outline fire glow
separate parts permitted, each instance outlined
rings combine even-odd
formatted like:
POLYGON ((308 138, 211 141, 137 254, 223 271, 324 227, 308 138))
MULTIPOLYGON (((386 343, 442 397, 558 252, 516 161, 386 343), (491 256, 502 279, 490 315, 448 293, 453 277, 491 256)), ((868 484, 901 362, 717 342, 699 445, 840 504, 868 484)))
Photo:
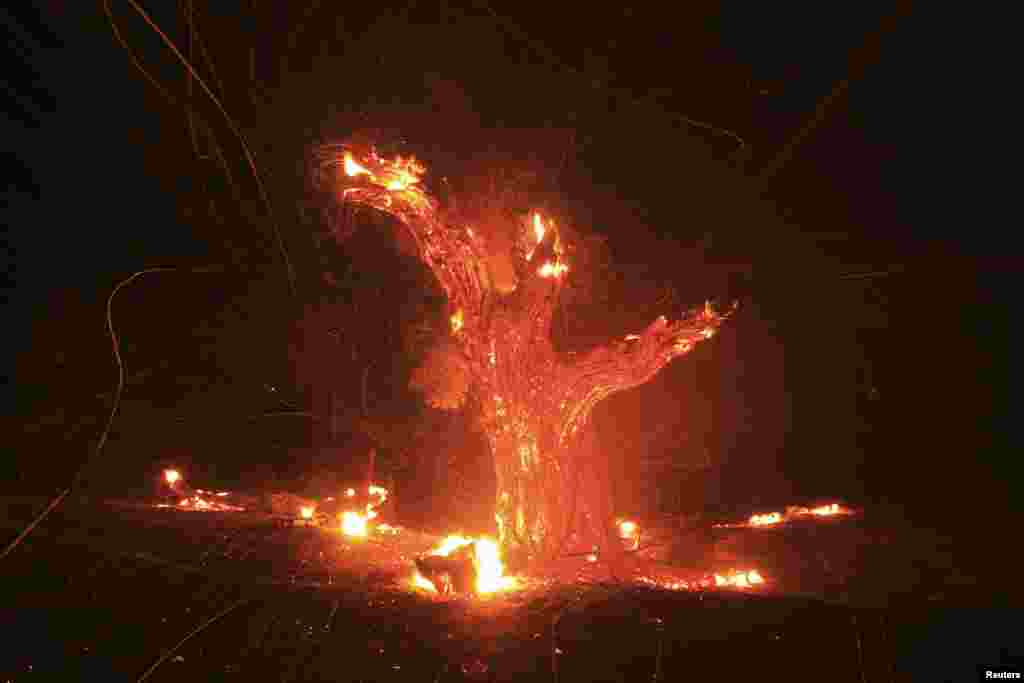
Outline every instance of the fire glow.
POLYGON ((767 513, 754 514, 744 524, 720 524, 719 527, 747 527, 768 528, 778 526, 797 519, 806 518, 828 518, 852 515, 854 511, 837 503, 832 503, 811 508, 800 506, 788 506, 784 512, 775 511, 767 513))
MULTIPOLYGON (((366 503, 365 511, 351 510, 344 511, 339 514, 341 532, 345 535, 355 537, 366 537, 369 533, 369 522, 378 516, 377 510, 386 500, 389 492, 385 488, 372 484, 367 487, 367 494, 377 500, 366 503)), ((355 489, 350 488, 345 491, 346 498, 354 498, 356 493, 355 489)))
POLYGON ((625 540, 630 541, 633 549, 637 549, 639 546, 640 535, 638 526, 635 522, 627 520, 619 521, 619 529, 620 537, 625 540))
POLYGON ((697 591, 709 589, 730 589, 747 590, 759 588, 767 582, 759 571, 752 569, 748 570, 731 570, 720 573, 716 572, 695 580, 657 580, 642 576, 638 581, 649 585, 668 590, 676 590, 697 591))
MULTIPOLYGON (((245 508, 229 504, 216 500, 211 500, 201 495, 196 494, 180 500, 177 507, 183 510, 213 512, 231 512, 244 511, 245 508)), ((171 507, 166 505, 161 505, 158 507, 171 507)))
MULTIPOLYGON (((494 541, 485 537, 474 539, 457 535, 449 535, 437 547, 430 551, 427 555, 447 557, 455 551, 471 544, 473 545, 473 561, 476 571, 476 580, 475 589, 477 594, 484 595, 515 588, 518 584, 516 577, 504 576, 504 566, 501 560, 499 545, 494 541)), ((437 593, 438 589, 433 583, 416 571, 411 580, 412 585, 432 593, 437 593)))

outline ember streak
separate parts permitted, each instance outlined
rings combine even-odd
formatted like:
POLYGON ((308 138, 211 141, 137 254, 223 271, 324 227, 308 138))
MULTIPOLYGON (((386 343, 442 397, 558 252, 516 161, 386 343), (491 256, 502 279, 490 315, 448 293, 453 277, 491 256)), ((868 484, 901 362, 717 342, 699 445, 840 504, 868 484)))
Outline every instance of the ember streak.
POLYGON ((608 548, 607 558, 620 557, 623 550, 609 507, 610 483, 606 465, 586 445, 589 419, 596 404, 615 393, 647 382, 671 361, 691 351, 700 342, 711 338, 726 316, 707 305, 673 322, 661 315, 637 333, 580 354, 556 353, 549 332, 563 284, 573 273, 568 248, 555 221, 535 211, 520 223, 512 260, 517 280, 510 292, 498 289, 490 269, 487 240, 470 222, 440 211, 440 204, 420 183, 427 169, 414 158, 385 159, 367 145, 347 143, 320 147, 315 182, 336 201, 377 209, 397 219, 415 243, 420 260, 432 272, 447 296, 451 338, 462 351, 497 473, 495 522, 502 547, 523 549, 532 558, 551 559, 557 556, 565 539, 575 530, 589 535, 589 541, 608 548))

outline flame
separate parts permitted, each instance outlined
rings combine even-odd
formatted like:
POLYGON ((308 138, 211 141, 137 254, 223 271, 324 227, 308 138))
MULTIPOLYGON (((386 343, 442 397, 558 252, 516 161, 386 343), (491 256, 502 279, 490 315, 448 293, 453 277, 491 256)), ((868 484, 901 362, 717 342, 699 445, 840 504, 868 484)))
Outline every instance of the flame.
POLYGON ((835 503, 811 509, 809 513, 819 516, 829 516, 843 513, 839 505, 835 503))
POLYGON ((350 151, 346 151, 343 160, 344 172, 350 177, 365 175, 375 184, 384 187, 387 191, 400 192, 414 190, 426 169, 413 157, 405 158, 398 156, 389 161, 378 156, 376 151, 371 151, 366 163, 379 170, 375 172, 365 165, 358 162, 354 159, 350 151))
POLYGON ((762 527, 779 525, 797 518, 810 517, 830 517, 840 515, 849 515, 854 514, 852 510, 838 503, 833 503, 811 508, 796 506, 788 506, 784 513, 776 512, 753 514, 745 524, 724 524, 716 525, 721 527, 740 526, 762 527))
POLYGON ((475 551, 477 570, 477 593, 486 594, 512 588, 517 584, 515 577, 503 577, 504 567, 500 557, 499 547, 493 540, 482 538, 475 542, 475 551))
POLYGON ((568 265, 560 262, 553 263, 549 261, 543 264, 538 270, 538 274, 542 277, 558 277, 568 271, 568 265))
MULTIPOLYGON (((449 535, 435 548, 427 554, 437 556, 447 556, 459 549, 472 544, 474 548, 474 563, 477 571, 476 592, 483 595, 513 588, 519 583, 515 577, 504 576, 504 567, 500 557, 500 550, 497 542, 485 537, 474 539, 458 535, 449 535)), ((416 571, 411 579, 412 585, 437 593, 435 585, 416 571)))
POLYGON ((342 532, 347 535, 352 536, 363 537, 367 536, 367 518, 357 512, 351 511, 345 511, 340 514, 342 532))
POLYGON ((174 469, 168 469, 164 471, 164 479, 170 486, 174 486, 181 478, 180 472, 174 469))
POLYGON ((533 227, 536 240, 538 244, 543 240, 546 230, 541 217, 539 213, 535 212, 533 215, 533 227))
POLYGON ((347 175, 353 177, 360 175, 368 175, 372 177, 373 174, 367 169, 356 162, 352 157, 351 153, 346 152, 344 158, 344 168, 347 175))
POLYGON ((457 333, 463 328, 464 322, 463 311, 460 309, 450 317, 450 321, 453 333, 457 333))
POLYGON ((303 506, 300 510, 301 517, 304 519, 312 519, 314 514, 314 508, 310 506, 303 506))
MULTIPOLYGON (((364 512, 352 510, 342 512, 339 516, 341 522, 340 529, 346 535, 364 537, 368 535, 368 522, 378 517, 377 508, 385 502, 388 496, 388 492, 386 488, 371 484, 366 488, 369 495, 377 498, 376 502, 367 502, 364 512)), ((345 491, 346 497, 354 497, 356 493, 355 489, 350 488, 345 491)), ((391 527, 387 527, 386 531, 390 531, 391 527)))
POLYGON ((640 582, 670 590, 701 590, 714 587, 728 589, 755 589, 767 582, 757 570, 731 570, 727 572, 709 574, 700 579, 689 580, 681 579, 655 579, 644 576, 639 578, 640 582))
POLYGON ((195 495, 183 499, 178 503, 178 507, 195 511, 217 511, 221 512, 232 511, 244 511, 243 507, 236 506, 224 503, 214 500, 208 500, 200 495, 195 495))
POLYGON ((419 588, 436 593, 437 590, 433 583, 428 580, 417 571, 416 570, 411 580, 413 586, 419 588))
POLYGON ((757 570, 737 571, 734 570, 725 575, 715 573, 713 576, 715 586, 720 587, 732 587, 744 589, 759 585, 764 583, 764 579, 757 570))
POLYGON ((750 517, 749 522, 749 526, 765 526, 777 524, 782 522, 782 515, 776 511, 771 513, 759 514, 755 514, 750 517))
POLYGON ((633 549, 639 548, 639 530, 638 526, 634 521, 624 520, 619 522, 619 531, 621 539, 631 540, 632 542, 633 549))
POLYGON ((714 334, 714 329, 709 327, 710 328, 705 328, 702 333, 705 339, 710 339, 714 334))

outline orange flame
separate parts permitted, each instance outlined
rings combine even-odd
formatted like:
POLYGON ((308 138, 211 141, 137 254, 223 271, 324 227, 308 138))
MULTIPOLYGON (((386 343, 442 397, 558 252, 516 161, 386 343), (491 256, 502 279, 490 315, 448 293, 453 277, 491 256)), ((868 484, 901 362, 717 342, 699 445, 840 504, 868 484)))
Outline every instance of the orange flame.
POLYGON ((314 514, 314 508, 310 506, 302 506, 300 510, 301 517, 304 519, 312 519, 314 514))
POLYGON ((546 230, 541 217, 539 213, 535 212, 533 215, 533 225, 535 237, 538 244, 543 240, 546 230))
POLYGON ((810 510, 811 514, 819 516, 829 516, 843 513, 838 504, 832 502, 832 504, 814 508, 810 510))
POLYGON ((174 469, 168 469, 164 471, 164 479, 170 486, 174 486, 181 478, 180 472, 174 469))
POLYGON ((744 589, 764 583, 764 579, 757 570, 739 571, 733 571, 725 575, 714 573, 714 579, 715 585, 719 587, 732 587, 744 589))
MULTIPOLYGON (((515 577, 504 576, 504 567, 500 557, 500 550, 498 544, 489 538, 483 537, 476 540, 458 535, 449 535, 438 546, 429 552, 430 555, 447 556, 454 551, 471 544, 474 546, 474 562, 477 572, 476 593, 483 595, 514 588, 519 583, 515 577)), ((411 579, 412 585, 436 593, 436 586, 416 571, 411 579)))
POLYGON ((635 522, 627 520, 623 520, 618 523, 620 538, 627 540, 631 540, 633 549, 638 548, 640 539, 638 526, 635 522))
POLYGON ((750 517, 749 522, 750 526, 765 526, 774 525, 782 522, 782 515, 778 512, 771 512, 773 513, 755 514, 750 517))
POLYGON ((367 536, 367 518, 357 512, 351 511, 346 511, 341 513, 341 530, 346 535, 359 537, 363 537, 367 536))
MULTIPOLYGON (((376 497, 377 501, 366 503, 365 512, 349 510, 338 514, 341 522, 340 529, 346 535, 364 537, 368 535, 368 522, 378 516, 377 508, 385 502, 388 496, 388 492, 386 488, 371 484, 366 490, 370 496, 376 497)), ((354 497, 356 492, 354 488, 348 488, 345 493, 346 497, 354 497)))
POLYGON ((453 333, 457 333, 463 328, 464 322, 463 311, 460 309, 450 317, 450 321, 453 333))
POLYGON ((370 176, 374 175, 370 171, 356 162, 354 160, 349 152, 346 152, 344 158, 344 167, 346 174, 352 177, 365 174, 370 176))
POLYGON ((538 274, 542 277, 558 277, 568 271, 568 267, 566 264, 559 262, 553 263, 549 261, 543 264, 538 270, 538 274))
POLYGON ((378 171, 376 172, 355 160, 350 151, 346 151, 343 160, 344 172, 350 177, 365 175, 375 184, 393 192, 402 192, 416 189, 425 168, 414 158, 404 158, 397 155, 393 161, 380 158, 373 150, 365 162, 378 171))

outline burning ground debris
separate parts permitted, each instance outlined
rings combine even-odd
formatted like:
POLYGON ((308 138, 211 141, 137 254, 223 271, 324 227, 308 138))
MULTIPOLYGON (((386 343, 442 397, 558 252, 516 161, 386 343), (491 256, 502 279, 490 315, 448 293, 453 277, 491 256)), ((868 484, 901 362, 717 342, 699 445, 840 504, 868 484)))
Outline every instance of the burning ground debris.
POLYGON ((832 503, 814 507, 794 506, 787 506, 784 513, 776 511, 765 513, 753 514, 746 522, 716 524, 718 528, 766 527, 772 527, 798 520, 829 518, 854 515, 854 511, 850 508, 837 503, 832 503))
MULTIPOLYGON (((371 555, 390 558, 383 564, 400 573, 402 567, 414 566, 407 579, 394 578, 403 589, 433 596, 486 596, 520 591, 555 581, 553 573, 544 579, 545 574, 506 576, 500 545, 491 538, 454 535, 431 541, 424 535, 403 533, 403 528, 384 521, 381 516, 390 494, 387 489, 373 483, 344 489, 337 495, 318 500, 284 492, 270 494, 268 511, 279 527, 319 527, 339 534, 347 541, 339 550, 348 555, 361 546, 372 564, 371 555), (431 550, 409 552, 410 544, 433 542, 431 550)), ((673 570, 663 568, 656 572, 639 573, 632 578, 636 583, 673 590, 755 589, 767 583, 759 570, 730 568, 713 571, 673 570)), ((176 504, 162 503, 158 507, 197 511, 245 511, 244 507, 227 502, 234 494, 189 488, 179 470, 169 469, 163 472, 162 485, 179 499, 176 504)), ((574 581, 589 583, 600 579, 599 553, 596 549, 570 561, 574 569, 561 572, 559 582, 571 575, 574 581)), ((643 553, 640 522, 619 517, 614 523, 626 553, 643 553)), ((811 510, 792 508, 791 515, 839 513, 839 508, 826 507, 811 510)))
POLYGON ((176 504, 166 503, 159 503, 156 507, 195 511, 235 512, 246 510, 241 506, 228 502, 232 494, 226 491, 213 492, 201 489, 191 489, 185 482, 179 470, 175 469, 165 469, 162 474, 162 481, 165 488, 164 492, 165 498, 177 499, 176 504))
POLYGON ((487 594, 516 588, 517 578, 504 576, 504 568, 497 543, 487 538, 473 539, 455 535, 447 537, 436 547, 428 553, 415 559, 416 570, 410 582, 416 588, 444 595, 455 593, 462 594, 487 594))

